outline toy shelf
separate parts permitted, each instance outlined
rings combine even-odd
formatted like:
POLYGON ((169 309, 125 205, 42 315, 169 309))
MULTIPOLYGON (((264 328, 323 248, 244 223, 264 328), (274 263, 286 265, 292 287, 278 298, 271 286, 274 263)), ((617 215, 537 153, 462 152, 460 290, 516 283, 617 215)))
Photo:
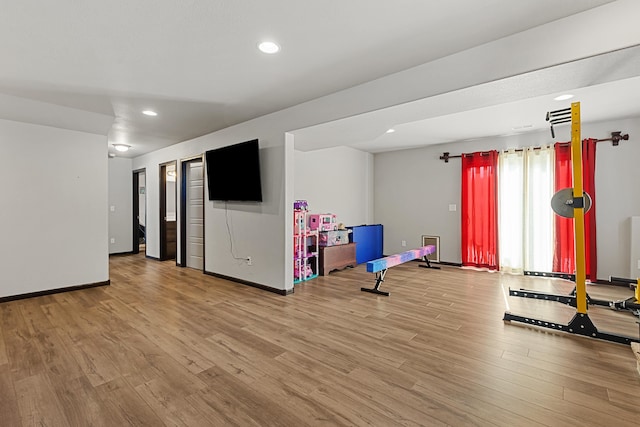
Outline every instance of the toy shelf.
POLYGON ((318 245, 318 241, 319 235, 317 230, 311 230, 309 227, 308 213, 306 209, 306 202, 296 201, 296 205, 294 205, 294 274, 294 285, 318 277, 318 256, 319 252, 318 245))

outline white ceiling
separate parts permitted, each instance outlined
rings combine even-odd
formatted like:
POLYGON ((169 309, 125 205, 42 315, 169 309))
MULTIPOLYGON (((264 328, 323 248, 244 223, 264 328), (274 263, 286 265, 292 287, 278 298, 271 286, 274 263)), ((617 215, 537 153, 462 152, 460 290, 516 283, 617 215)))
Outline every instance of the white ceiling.
MULTIPOLYGON (((297 0, 110 0, 60 1, 23 0, 3 3, 0 18, 0 118, 86 130, 107 128, 110 143, 126 143, 134 148, 126 155, 132 157, 409 68, 601 5, 609 0, 412 0, 380 1, 364 0, 308 2, 297 0), (278 55, 265 55, 256 49, 258 41, 273 39, 283 47, 278 55), (143 108, 158 111, 156 119, 141 115, 143 108), (48 113, 45 106, 63 107, 59 115, 48 113)), ((409 121, 398 121, 399 129, 413 135, 402 144, 429 143, 421 134, 426 129, 441 140, 483 136, 497 130, 479 127, 459 136, 446 132, 473 101, 443 117, 414 117, 409 121)), ((348 142, 362 149, 376 151, 396 149, 377 136, 370 147, 361 140, 348 142)), ((509 117, 514 125, 531 121, 527 118, 509 117)), ((305 145, 310 150, 312 137, 309 131, 305 145)), ((484 111, 492 116, 506 112, 484 111)))
POLYGON ((343 145, 374 153, 431 145, 548 130, 550 125, 545 119, 546 112, 569 107, 572 101, 581 102, 581 121, 584 123, 640 116, 640 45, 528 73, 427 98, 372 112, 294 131, 297 149, 304 151, 343 145), (575 98, 559 102, 552 98, 570 92, 575 98), (394 129, 394 133, 385 133, 390 128, 394 129))

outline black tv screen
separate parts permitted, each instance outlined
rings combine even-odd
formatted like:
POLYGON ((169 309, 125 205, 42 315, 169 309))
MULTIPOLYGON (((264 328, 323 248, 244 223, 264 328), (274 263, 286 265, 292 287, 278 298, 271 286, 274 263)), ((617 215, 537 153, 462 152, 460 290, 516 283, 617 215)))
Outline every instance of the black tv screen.
POLYGON ((212 150, 206 152, 206 160, 209 200, 222 201, 262 201, 259 152, 258 139, 245 142, 212 150))

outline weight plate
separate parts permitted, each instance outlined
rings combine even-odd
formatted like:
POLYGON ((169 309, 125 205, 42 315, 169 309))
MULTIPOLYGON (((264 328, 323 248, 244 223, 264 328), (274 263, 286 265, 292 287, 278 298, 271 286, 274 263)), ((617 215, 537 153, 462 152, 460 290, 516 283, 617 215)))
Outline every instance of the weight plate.
MULTIPOLYGON (((563 217, 570 218, 574 218, 573 193, 573 188, 565 188, 555 193, 551 200, 551 207, 555 213, 563 217)), ((588 193, 584 192, 584 212, 587 213, 591 206, 591 198, 588 193)))

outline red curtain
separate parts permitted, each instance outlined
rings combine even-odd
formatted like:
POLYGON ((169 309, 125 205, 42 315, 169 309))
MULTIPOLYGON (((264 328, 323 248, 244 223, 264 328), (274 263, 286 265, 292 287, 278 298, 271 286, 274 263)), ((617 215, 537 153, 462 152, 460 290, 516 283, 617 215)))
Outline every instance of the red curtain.
MULTIPOLYGON (((586 278, 592 281, 597 279, 596 224, 595 175, 596 139, 585 139, 582 143, 583 185, 584 191, 590 195, 592 200, 592 207, 585 215, 586 278)), ((555 216, 555 241, 553 271, 558 272, 573 274, 575 270, 574 233, 573 219, 555 216)), ((555 143, 555 191, 574 186, 572 182, 571 143, 555 143)))
MULTIPOLYGON (((553 271, 558 272, 571 274, 575 273, 574 232, 573 219, 555 215, 555 243, 554 248, 553 271)), ((570 143, 556 143, 554 147, 555 149, 555 192, 565 188, 573 187, 572 174, 571 149, 570 143)))
POLYGON ((584 191, 590 195, 592 200, 592 205, 589 211, 585 215, 585 244, 586 266, 586 278, 593 282, 597 281, 597 256, 596 233, 596 207, 595 184, 596 148, 596 139, 584 139, 582 145, 583 181, 584 191))
POLYGON ((462 154, 462 198, 461 203, 462 231, 462 265, 471 266, 492 269, 498 269, 498 258, 497 205, 497 174, 498 152, 494 150, 489 152, 466 154, 462 154))

